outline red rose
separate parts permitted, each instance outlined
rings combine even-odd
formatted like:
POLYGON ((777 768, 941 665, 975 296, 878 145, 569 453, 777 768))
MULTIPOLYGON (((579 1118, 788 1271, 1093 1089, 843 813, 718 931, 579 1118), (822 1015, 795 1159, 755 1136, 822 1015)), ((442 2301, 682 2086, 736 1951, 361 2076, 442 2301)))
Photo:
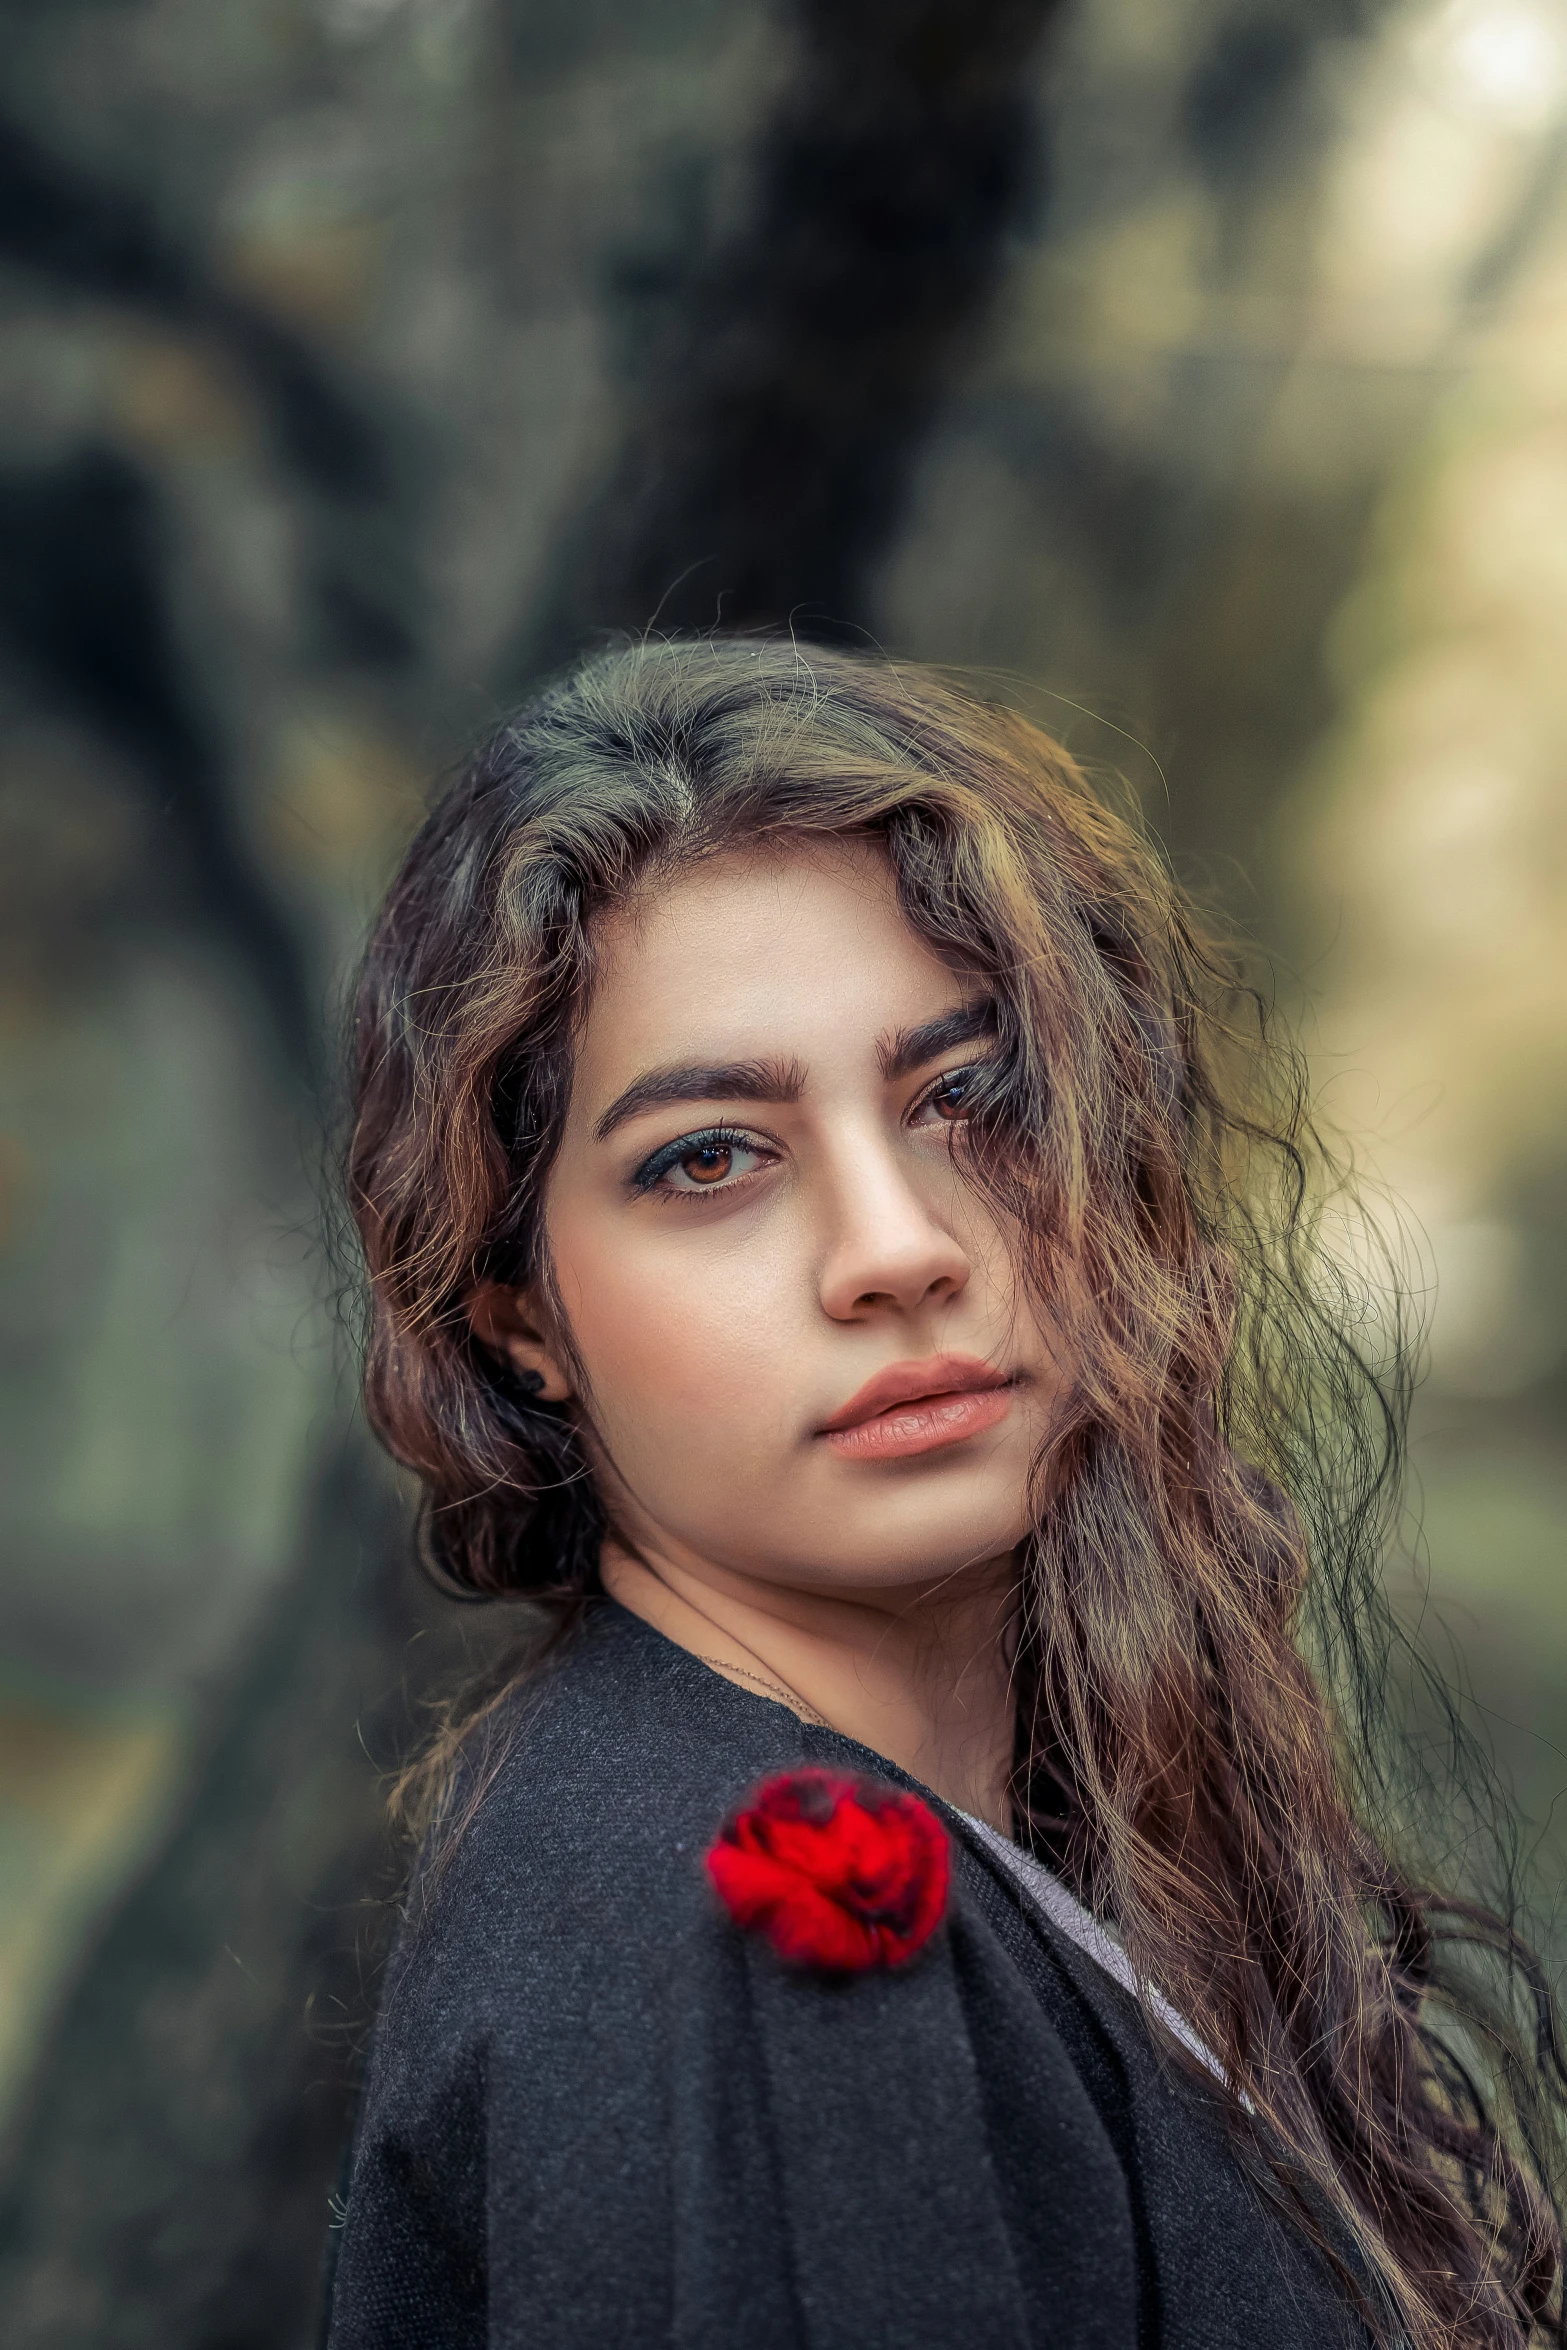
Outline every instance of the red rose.
POLYGON ((880 1781, 815 1768, 772 1777, 759 1788, 750 1804, 727 1821, 706 1856, 710 1878, 737 1924, 764 1932, 781 1958, 792 1964, 842 1973, 905 1965, 925 1945, 946 1912, 951 1853, 945 1830, 927 1804, 880 1781))

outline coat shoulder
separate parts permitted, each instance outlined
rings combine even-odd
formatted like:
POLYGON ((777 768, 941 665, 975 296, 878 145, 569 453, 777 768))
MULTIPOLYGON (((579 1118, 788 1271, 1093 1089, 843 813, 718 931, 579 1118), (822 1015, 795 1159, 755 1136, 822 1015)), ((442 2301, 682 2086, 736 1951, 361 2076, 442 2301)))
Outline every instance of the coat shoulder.
MULTIPOLYGON (((799 1752, 795 1717, 737 1690, 621 1611, 605 1606, 561 1657, 518 1689, 493 1722, 470 1820, 454 1844, 423 1856, 384 1989, 356 2147, 333 2301, 332 2350, 471 2350, 535 2340, 650 2349, 671 2337, 675 2178, 670 2117, 701 2068, 681 2060, 682 2032, 694 2032, 699 2057, 724 2049, 726 2111, 750 2094, 736 1982, 740 1956, 722 1930, 701 1864, 713 1831, 754 1780, 799 1752)), ((739 2160, 724 2175, 762 2213, 770 2199, 750 2173, 763 2156, 754 2096, 739 2160)))
POLYGON ((387 1989, 384 2023, 409 2001, 449 2008, 482 2029, 493 2001, 515 2017, 519 1993, 549 2005, 552 1987, 599 1979, 611 1954, 616 1974, 656 1973, 712 1904, 702 1861, 720 1822, 762 1776, 800 1759, 802 1726, 785 1709, 739 1690, 616 1606, 596 1609, 566 1651, 521 1685, 499 1709, 469 1766, 483 1780, 461 1833, 443 1845, 439 1829, 417 1867, 387 1989))

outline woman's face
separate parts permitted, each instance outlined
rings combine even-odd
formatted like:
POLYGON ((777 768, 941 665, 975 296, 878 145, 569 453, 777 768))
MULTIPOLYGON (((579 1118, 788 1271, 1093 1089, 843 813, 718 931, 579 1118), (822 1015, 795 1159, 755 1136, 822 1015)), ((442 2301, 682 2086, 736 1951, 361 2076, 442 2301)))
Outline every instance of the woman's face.
POLYGON ((599 977, 581 1036, 566 1127, 546 1191, 545 1231, 578 1371, 550 1339, 547 1315, 524 1310, 509 1349, 557 1397, 575 1393, 614 1523, 636 1548, 794 1587, 877 1590, 924 1585, 1010 1551, 1026 1531, 1029 1466, 1057 1411, 1066 1371, 1017 1284, 1009 1241, 953 1158, 973 1071, 994 1048, 984 992, 943 964, 902 918, 887 861, 871 846, 837 843, 770 856, 729 854, 661 885, 603 926, 599 977))

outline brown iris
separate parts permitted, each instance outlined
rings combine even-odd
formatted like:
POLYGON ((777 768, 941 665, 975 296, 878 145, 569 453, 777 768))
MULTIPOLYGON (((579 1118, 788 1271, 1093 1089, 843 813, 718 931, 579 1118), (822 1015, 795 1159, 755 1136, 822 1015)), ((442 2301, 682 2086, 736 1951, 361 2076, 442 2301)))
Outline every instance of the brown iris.
POLYGON ((723 1179, 732 1170, 733 1148, 727 1144, 714 1142, 700 1145, 683 1158, 679 1163, 694 1183, 711 1184, 723 1179))

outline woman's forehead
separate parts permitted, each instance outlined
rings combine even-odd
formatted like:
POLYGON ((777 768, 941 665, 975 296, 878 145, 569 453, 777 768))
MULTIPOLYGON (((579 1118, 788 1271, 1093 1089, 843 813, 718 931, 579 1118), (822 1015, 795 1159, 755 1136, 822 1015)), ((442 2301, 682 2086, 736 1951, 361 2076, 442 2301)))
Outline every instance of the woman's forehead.
POLYGON ((926 1018, 964 997, 964 983, 910 925, 900 906, 890 865, 879 845, 861 841, 832 841, 758 853, 730 851, 678 872, 607 917, 599 934, 596 979, 579 1043, 578 1075, 587 1091, 615 1090, 627 1068, 678 1058, 716 1061, 758 1053, 873 1052, 878 1037, 926 1018))

